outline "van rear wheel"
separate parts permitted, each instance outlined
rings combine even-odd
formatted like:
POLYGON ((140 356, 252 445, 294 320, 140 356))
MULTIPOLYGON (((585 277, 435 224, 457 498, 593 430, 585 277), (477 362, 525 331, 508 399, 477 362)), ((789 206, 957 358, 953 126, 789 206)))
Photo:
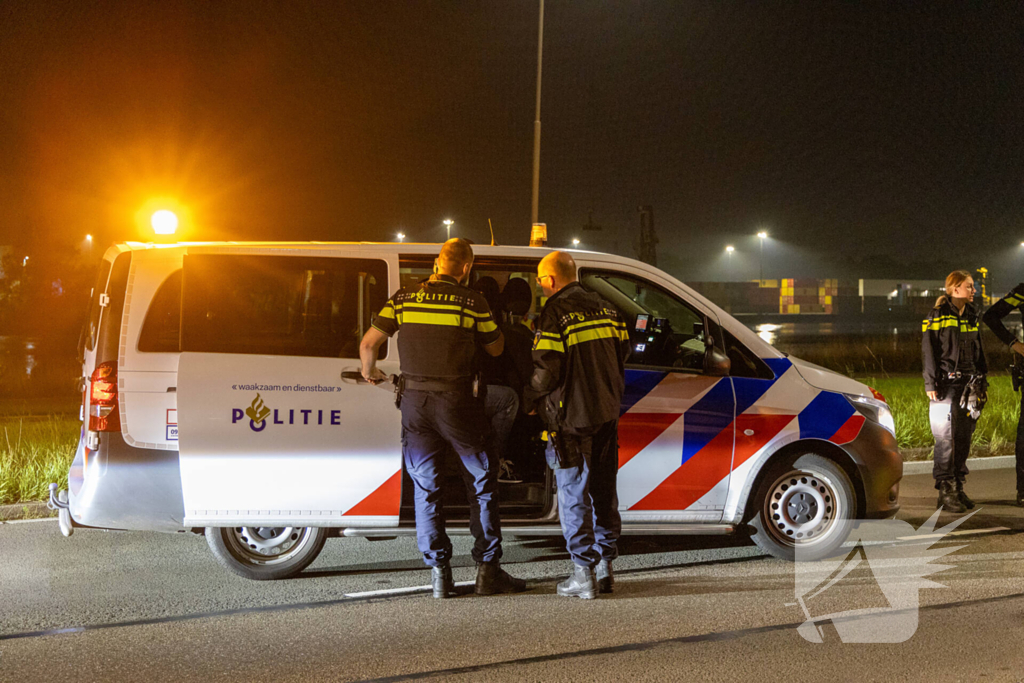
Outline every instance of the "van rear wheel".
POLYGON ((206 527, 205 534, 208 544, 218 562, 230 572, 251 580, 273 580, 287 578, 299 573, 313 562, 322 550, 328 534, 327 529, 316 527, 206 527))
POLYGON ((782 463, 769 471, 763 480, 756 499, 756 509, 750 523, 754 529, 753 540, 762 550, 775 557, 792 561, 812 561, 832 555, 848 537, 856 512, 856 495, 853 485, 843 469, 830 460, 815 454, 805 454, 790 462, 782 463))

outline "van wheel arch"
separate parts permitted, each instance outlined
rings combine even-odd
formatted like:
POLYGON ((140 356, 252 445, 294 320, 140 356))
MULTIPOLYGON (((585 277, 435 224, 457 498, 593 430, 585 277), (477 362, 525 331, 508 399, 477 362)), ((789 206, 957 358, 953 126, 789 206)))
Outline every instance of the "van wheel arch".
MULTIPOLYGON (((789 444, 770 457, 760 469, 751 488, 746 504, 743 520, 752 530, 751 538, 763 550, 776 557, 792 561, 796 559, 794 544, 785 543, 787 537, 775 538, 781 535, 767 516, 772 513, 766 500, 769 495, 777 499, 780 492, 785 501, 787 486, 781 484, 790 472, 816 473, 822 477, 829 494, 836 496, 848 509, 830 523, 834 528, 824 533, 843 537, 837 541, 823 541, 820 550, 806 549, 800 559, 810 560, 831 555, 847 536, 850 526, 864 508, 864 490, 856 465, 844 450, 832 443, 815 440, 806 440, 789 444)), ((780 529, 788 519, 776 517, 780 529)), ((812 495, 819 495, 812 489, 812 495)))

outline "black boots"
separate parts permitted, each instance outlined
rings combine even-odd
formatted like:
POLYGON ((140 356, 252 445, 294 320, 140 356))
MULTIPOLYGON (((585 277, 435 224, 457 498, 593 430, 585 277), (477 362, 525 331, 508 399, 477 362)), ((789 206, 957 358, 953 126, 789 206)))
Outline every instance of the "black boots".
POLYGON ((432 567, 431 578, 431 584, 434 598, 447 598, 456 596, 456 590, 450 565, 444 563, 444 565, 432 567))
POLYGON ((614 573, 612 567, 611 561, 605 560, 601 560, 595 570, 595 574, 600 594, 609 594, 613 592, 614 584, 614 573))
POLYGON ((572 597, 578 597, 584 599, 593 599, 597 597, 598 593, 597 581, 594 569, 589 567, 584 567, 574 564, 574 572, 564 581, 558 584, 557 589, 557 594, 561 596, 572 597))
POLYGON ((975 508, 976 506, 975 502, 965 494, 963 489, 964 483, 958 480, 956 483, 956 489, 959 500, 964 507, 969 510, 975 508))
POLYGON ((504 571, 496 561, 492 563, 479 563, 477 567, 478 571, 476 579, 475 590, 476 595, 490 595, 502 593, 514 593, 526 591, 526 582, 521 579, 514 578, 504 571))
POLYGON ((937 506, 944 511, 954 513, 962 513, 967 510, 961 501, 960 496, 957 490, 956 482, 951 480, 939 481, 939 493, 937 506))

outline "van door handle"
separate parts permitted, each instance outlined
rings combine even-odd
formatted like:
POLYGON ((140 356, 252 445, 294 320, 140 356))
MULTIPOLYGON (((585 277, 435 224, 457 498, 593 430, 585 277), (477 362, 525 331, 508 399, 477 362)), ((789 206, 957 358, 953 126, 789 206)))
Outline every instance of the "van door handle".
POLYGON ((176 387, 168 387, 166 391, 169 393, 173 393, 176 392, 176 387))
POLYGON ((341 371, 341 379, 346 380, 354 381, 358 384, 370 384, 363 377, 361 371, 341 371))
POLYGON ((387 375, 384 381, 376 385, 372 385, 363 378, 361 371, 343 370, 341 373, 342 380, 352 381, 357 384, 375 386, 386 389, 390 391, 397 391, 398 378, 396 374, 387 375))

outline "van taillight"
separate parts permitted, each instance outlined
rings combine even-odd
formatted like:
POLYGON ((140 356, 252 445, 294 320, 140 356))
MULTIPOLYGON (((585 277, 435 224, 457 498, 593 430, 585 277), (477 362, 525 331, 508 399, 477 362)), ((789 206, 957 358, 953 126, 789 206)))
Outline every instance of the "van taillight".
POLYGON ((89 430, 100 432, 120 431, 120 424, 117 395, 117 362, 104 362, 99 365, 91 376, 89 391, 89 430))

